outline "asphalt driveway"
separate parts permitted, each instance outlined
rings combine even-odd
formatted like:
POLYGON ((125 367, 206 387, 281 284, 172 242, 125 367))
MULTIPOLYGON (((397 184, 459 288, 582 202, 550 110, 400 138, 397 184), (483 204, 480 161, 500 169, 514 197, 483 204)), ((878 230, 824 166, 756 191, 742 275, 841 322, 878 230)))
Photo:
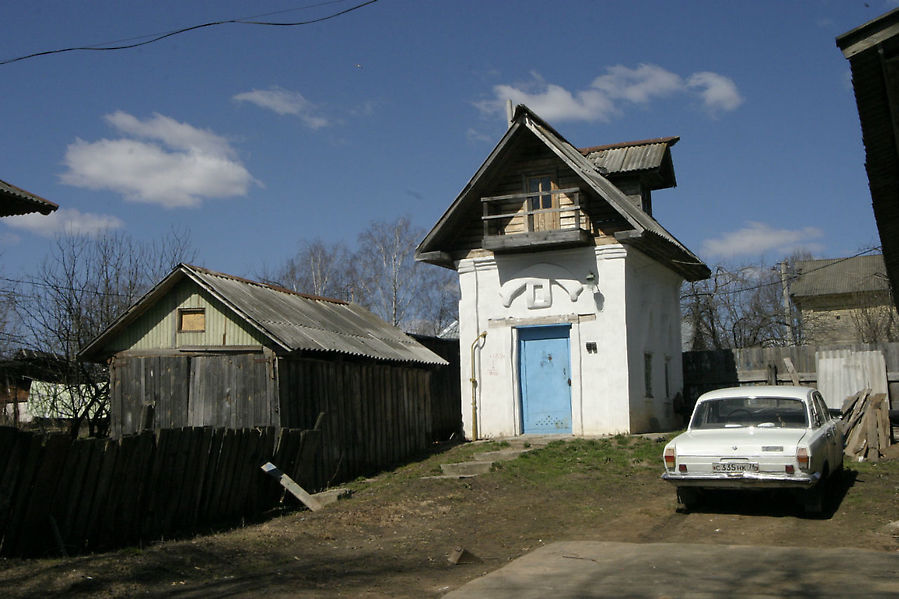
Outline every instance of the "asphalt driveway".
POLYGON ((899 597, 899 553, 843 548, 836 549, 730 545, 572 541, 554 543, 540 548, 483 577, 474 580, 446 595, 444 599, 476 598, 481 599, 584 599, 604 597, 628 598, 779 597, 899 597))

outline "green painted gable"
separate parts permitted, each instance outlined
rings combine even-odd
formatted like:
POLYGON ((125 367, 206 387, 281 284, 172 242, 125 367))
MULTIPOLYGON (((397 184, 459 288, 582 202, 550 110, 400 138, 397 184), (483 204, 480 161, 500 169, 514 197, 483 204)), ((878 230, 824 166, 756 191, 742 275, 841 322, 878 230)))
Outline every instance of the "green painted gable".
POLYGON ((234 313, 191 280, 184 278, 159 300, 148 308, 109 343, 103 348, 103 352, 114 353, 125 351, 174 350, 186 347, 265 346, 265 338, 251 326, 240 320, 235 319, 234 313), (205 332, 178 332, 178 311, 185 308, 205 310, 205 332))

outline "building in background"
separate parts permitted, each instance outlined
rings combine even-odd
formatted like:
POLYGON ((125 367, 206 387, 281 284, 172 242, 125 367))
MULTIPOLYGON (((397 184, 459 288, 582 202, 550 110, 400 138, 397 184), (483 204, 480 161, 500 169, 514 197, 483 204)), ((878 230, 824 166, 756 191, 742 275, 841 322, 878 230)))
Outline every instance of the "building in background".
POLYGON ((883 255, 870 255, 847 258, 796 261, 796 278, 790 283, 790 296, 800 313, 803 336, 806 343, 822 346, 839 344, 872 343, 899 341, 899 319, 892 299, 883 255))

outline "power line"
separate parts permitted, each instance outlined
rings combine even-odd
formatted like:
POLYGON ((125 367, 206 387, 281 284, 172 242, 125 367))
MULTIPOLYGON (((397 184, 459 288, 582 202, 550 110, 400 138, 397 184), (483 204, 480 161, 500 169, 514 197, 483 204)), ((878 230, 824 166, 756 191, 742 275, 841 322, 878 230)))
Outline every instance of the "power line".
MULTIPOLYGON (((98 296, 130 298, 135 298, 143 294, 140 293, 131 294, 89 289, 85 287, 79 288, 64 285, 54 284, 30 280, 14 279, 0 276, 0 281, 5 281, 10 283, 31 285, 55 290, 68 291, 79 293, 90 293, 98 296)), ((38 296, 28 296, 24 294, 17 293, 14 289, 0 289, 4 293, 10 293, 22 297, 28 297, 35 298, 38 296)))
MULTIPOLYGON (((688 297, 697 297, 703 295, 731 295, 759 289, 775 285, 781 285, 782 281, 779 278, 776 280, 734 290, 723 291, 719 291, 715 293, 707 292, 695 292, 682 295, 680 299, 684 299, 688 297)), ((837 259, 812 269, 805 271, 800 274, 793 274, 788 277, 790 281, 796 280, 800 277, 835 265, 857 257, 881 250, 883 248, 879 246, 861 251, 851 256, 837 259)))
MULTIPOLYGON (((355 6, 321 17, 304 21, 284 22, 276 22, 252 20, 260 17, 292 11, 300 8, 267 13, 253 17, 212 21, 158 34, 151 34, 124 39, 108 43, 113 45, 105 45, 77 46, 38 52, 0 61, 0 66, 37 57, 76 51, 110 51, 130 49, 154 43, 173 36, 201 29, 228 24, 285 27, 292 27, 313 24, 333 19, 372 4, 378 0, 368 0, 355 6), (131 43, 124 43, 132 40, 144 40, 131 43), (153 37, 145 39, 148 35, 153 37)), ((302 7, 305 9, 337 3, 345 0, 333 0, 302 7)))

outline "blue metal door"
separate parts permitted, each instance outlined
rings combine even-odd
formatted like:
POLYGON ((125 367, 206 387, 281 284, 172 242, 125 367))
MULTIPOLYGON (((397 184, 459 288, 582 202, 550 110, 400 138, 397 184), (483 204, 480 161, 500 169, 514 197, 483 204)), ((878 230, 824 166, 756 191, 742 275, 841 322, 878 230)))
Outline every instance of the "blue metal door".
POLYGON ((569 326, 538 326, 518 329, 519 347, 519 365, 521 400, 522 432, 542 434, 553 433, 563 434, 572 432, 571 416, 569 326))

